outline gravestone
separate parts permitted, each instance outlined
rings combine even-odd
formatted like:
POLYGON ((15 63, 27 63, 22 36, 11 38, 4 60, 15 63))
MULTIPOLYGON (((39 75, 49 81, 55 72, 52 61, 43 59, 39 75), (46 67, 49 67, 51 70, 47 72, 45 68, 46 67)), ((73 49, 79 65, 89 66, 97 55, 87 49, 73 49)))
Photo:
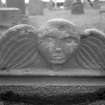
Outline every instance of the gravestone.
POLYGON ((0 7, 2 7, 2 3, 1 0, 0 1, 0 7))
POLYGON ((73 1, 71 0, 65 0, 64 5, 65 9, 66 9, 70 10, 72 6, 73 1))
POLYGON ((6 27, 10 27, 19 23, 21 19, 21 10, 18 8, 0 8, 0 26, 6 27))
POLYGON ((69 21, 62 19, 51 19, 37 30, 33 26, 24 24, 17 25, 8 29, 3 35, 0 39, 0 97, 0 105, 58 105, 105 105, 105 81, 104 77, 100 77, 105 73, 104 67, 105 69, 105 34, 99 30, 95 29, 86 29, 85 31, 81 31, 76 25, 69 21), (87 76, 88 71, 92 69, 99 70, 98 75, 92 76, 93 71, 90 71, 91 74, 87 76), (79 73, 82 68, 85 72, 85 77, 81 71, 80 76, 72 75, 72 70, 79 73), (40 70, 39 75, 38 70, 40 70), (33 67, 33 71, 31 70, 33 67), (44 71, 47 70, 47 72, 44 71), (102 70, 102 75, 101 73, 102 70))
POLYGON ((24 24, 17 25, 8 29, 3 35, 0 39, 0 72, 7 71, 3 73, 5 74, 0 74, 0 105, 105 105, 105 81, 104 77, 99 76, 85 76, 81 75, 82 76, 70 76, 71 75, 72 65, 80 72, 79 69, 80 67, 86 69, 85 74, 86 75, 89 70, 94 68, 95 72, 98 67, 99 74, 101 74, 101 70, 105 68, 105 34, 99 30, 95 29, 87 29, 82 33, 80 29, 76 25, 69 21, 62 19, 52 19, 42 26, 37 30, 33 26, 24 24), (40 68, 42 69, 39 75, 37 75, 37 71, 34 75, 34 71, 40 68), (65 76, 65 68, 68 68, 67 74, 69 74, 69 76, 65 76), (29 71, 28 71, 26 71, 26 75, 21 74, 29 67, 29 71), (15 74, 14 76, 13 72, 17 70, 21 70, 15 74), (44 72, 44 69, 48 69, 50 72, 44 72), (34 70, 32 72, 31 70, 32 66, 34 70), (59 74, 58 70, 63 72, 59 74), (74 64, 79 63, 79 66, 74 64), (33 75, 30 75, 30 70, 33 75), (102 66, 100 68, 97 66, 102 66))
MULTIPOLYGON (((94 3, 94 8, 96 9, 100 9, 101 5, 101 1, 97 0, 96 0, 92 3, 94 3)), ((103 2, 102 6, 104 4, 103 2)))
POLYGON ((43 15, 44 3, 40 0, 30 0, 28 7, 29 15, 43 15))
MULTIPOLYGON (((42 69, 46 71, 52 70, 53 71, 65 71, 66 73, 75 70, 73 69, 79 70, 83 69, 84 70, 88 70, 88 71, 92 70, 91 74, 97 71, 98 74, 101 74, 102 71, 104 71, 105 65, 105 61, 104 59, 105 55, 104 44, 105 38, 105 34, 98 30, 89 29, 84 32, 80 30, 81 29, 71 22, 63 19, 52 19, 47 22, 43 25, 36 31, 32 26, 22 25, 18 25, 13 27, 8 30, 0 40, 0 52, 1 50, 0 57, 0 68, 1 70, 20 69, 26 68, 35 69, 35 70, 31 72, 34 73, 36 69, 37 70, 42 70, 42 69), (101 54, 100 52, 101 49, 101 54)), ((78 73, 81 74, 82 72, 78 73)))
POLYGON ((48 4, 48 8, 49 10, 53 10, 55 5, 55 3, 51 0, 50 0, 48 4))
POLYGON ((24 0, 7 0, 7 7, 9 7, 14 8, 12 7, 17 8, 19 8, 21 10, 22 14, 25 14, 25 4, 24 0))
POLYGON ((84 7, 82 3, 80 2, 76 2, 72 4, 71 13, 74 14, 84 14, 84 7))

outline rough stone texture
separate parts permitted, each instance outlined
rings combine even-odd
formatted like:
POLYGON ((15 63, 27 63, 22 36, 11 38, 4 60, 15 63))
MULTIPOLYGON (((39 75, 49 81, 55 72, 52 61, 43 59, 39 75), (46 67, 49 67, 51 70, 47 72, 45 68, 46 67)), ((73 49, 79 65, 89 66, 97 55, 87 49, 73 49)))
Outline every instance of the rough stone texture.
MULTIPOLYGON (((63 87, 59 86, 44 86, 40 87, 34 86, 0 86, 0 96, 1 94, 1 93, 5 93, 9 91, 13 91, 13 92, 22 96, 24 95, 29 96, 29 97, 34 95, 37 96, 41 97, 45 97, 44 99, 46 100, 47 97, 49 101, 50 99, 50 97, 53 96, 52 98, 56 97, 55 98, 57 97, 55 96, 61 95, 59 96, 65 95, 66 98, 66 94, 69 98, 68 94, 71 95, 73 95, 74 93, 75 97, 77 93, 82 94, 87 93, 87 97, 88 95, 88 93, 94 93, 94 92, 99 90, 100 88, 104 89, 105 87, 105 86, 61 86, 63 87)), ((76 104, 73 104, 72 100, 71 103, 68 103, 68 104, 65 102, 66 103, 62 105, 67 105, 69 104, 72 105, 105 105, 105 101, 103 100, 98 100, 98 99, 94 101, 90 103, 88 103, 88 104, 84 102, 85 103, 80 103, 82 102, 78 100, 78 104, 76 101, 76 103, 74 102, 76 104)), ((6 105, 23 105, 25 104, 21 102, 20 104, 20 102, 18 103, 10 101, 12 102, 8 102, 4 101, 6 103, 8 104, 6 105)), ((27 103, 24 105, 28 105, 27 104, 30 105, 32 100, 34 101, 32 96, 30 99, 30 104, 26 102, 27 103)), ((57 105, 56 100, 55 102, 54 100, 55 105, 57 105)), ((65 100, 65 98, 61 98, 63 99, 60 101, 64 100, 65 100)), ((36 104, 39 105, 44 105, 42 104, 36 104)), ((46 105, 50 105, 48 104, 46 103, 46 105)), ((50 102, 48 101, 47 101, 48 103, 50 102)), ((94 100, 94 96, 93 99, 94 100)))
MULTIPOLYGON (((28 60, 31 59, 33 61, 32 59, 36 56, 35 55, 36 43, 35 39, 36 41, 36 37, 35 33, 36 35, 35 31, 36 32, 34 28, 33 27, 29 25, 21 24, 22 25, 17 25, 7 30, 1 38, 0 41, 0 68, 6 70, 4 69, 15 68, 15 66, 24 65, 23 61, 24 62, 26 59, 27 63, 31 62, 28 60), (29 54, 27 54, 29 51, 31 53, 29 54), (30 58, 30 55, 33 57, 30 58)), ((25 65, 27 65, 26 62, 25 65)))
POLYGON ((71 0, 66 0, 64 4, 65 9, 71 9, 73 1, 71 0))
MULTIPOLYGON (((90 31, 87 35, 87 33, 83 33, 83 35, 81 35, 82 32, 76 27, 77 26, 69 22, 62 19, 51 19, 53 20, 49 20, 47 24, 43 25, 40 29, 39 36, 44 36, 45 34, 45 36, 49 34, 50 36, 55 30, 55 34, 56 33, 60 31, 63 33, 63 31, 65 31, 71 36, 69 37, 73 36, 75 40, 75 36, 80 42, 78 46, 77 50, 75 50, 73 49, 73 56, 72 53, 70 53, 72 56, 70 59, 68 55, 68 62, 62 64, 61 67, 68 68, 76 68, 81 69, 82 67, 89 70, 90 69, 98 70, 103 69, 104 71, 104 66, 105 62, 103 58, 104 58, 105 54, 104 56, 104 48, 105 50, 104 46, 105 34, 96 29, 91 32, 91 28, 90 31)), ((59 36, 62 34, 58 34, 55 36, 59 36)), ((62 48, 64 52, 64 50, 62 47, 61 50, 62 48)), ((71 47, 72 49, 73 47, 73 46, 71 47)), ((68 51, 67 48, 66 51, 68 51)), ((42 55, 44 56, 43 53, 42 55)))
POLYGON ((74 14, 84 14, 84 8, 83 4, 79 2, 80 3, 77 2, 72 4, 72 6, 71 10, 72 8, 71 13, 74 14))
POLYGON ((43 15, 44 4, 43 3, 41 0, 30 0, 28 7, 29 16, 30 15, 43 15))
POLYGON ((6 27, 10 27, 17 24, 21 21, 23 17, 22 18, 21 10, 17 8, 0 8, 0 24, 1 28, 2 26, 6 27))
POLYGON ((25 4, 24 0, 7 0, 7 7, 12 7, 10 8, 15 7, 21 9, 22 13, 25 14, 25 4))
POLYGON ((13 86, 9 85, 11 86, 0 86, 0 93, 8 91, 12 91, 16 93, 30 95, 34 94, 38 94, 40 96, 50 96, 55 95, 70 94, 82 93, 86 93, 90 92, 90 93, 94 92, 99 89, 101 88, 105 88, 105 86, 79 86, 81 85, 73 86, 23 86, 25 85, 21 86, 23 85, 18 86, 12 85, 13 86))
POLYGON ((29 68, 36 69, 44 69, 56 71, 67 70, 72 70, 76 69, 77 70, 81 69, 98 71, 100 75, 102 70, 103 71, 104 71, 105 65, 105 33, 103 33, 99 30, 95 29, 96 30, 89 29, 85 32, 83 32, 74 24, 73 23, 63 19, 52 19, 42 26, 36 31, 36 29, 29 25, 18 25, 13 27, 8 30, 7 31, 0 40, 0 69, 4 70, 29 68))
MULTIPOLYGON (((82 63, 85 67, 85 63, 87 66, 88 64, 91 66, 89 67, 94 68, 94 65, 97 69, 98 67, 101 71, 103 68, 103 71, 105 67, 104 66, 105 60, 104 62, 105 55, 104 51, 105 49, 104 47, 105 43, 104 39, 105 37, 105 33, 101 32, 100 30, 94 29, 87 29, 86 28, 85 33, 88 35, 86 36, 81 37, 81 44, 80 48, 81 46, 80 50, 82 51, 78 52, 78 57, 81 57, 84 62, 85 60, 84 65, 82 62, 81 65, 82 63), (92 59, 90 60, 91 64, 90 65, 89 63, 89 59, 92 59), (85 39, 86 37, 86 41, 85 39), (83 57, 84 56, 86 57, 83 57)), ((78 62, 80 63, 81 62, 79 58, 78 60, 79 60, 78 62)))

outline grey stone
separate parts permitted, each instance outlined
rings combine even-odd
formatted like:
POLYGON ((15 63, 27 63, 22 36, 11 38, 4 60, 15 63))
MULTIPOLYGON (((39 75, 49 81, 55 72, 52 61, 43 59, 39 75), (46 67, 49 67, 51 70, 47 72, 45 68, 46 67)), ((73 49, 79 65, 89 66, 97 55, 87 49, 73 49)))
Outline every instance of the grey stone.
POLYGON ((1 51, 0 56, 0 68, 5 70, 11 68, 15 68, 15 65, 17 68, 17 66, 21 67, 18 65, 24 65, 23 61, 24 62, 27 58, 27 61, 29 61, 29 57, 32 61, 33 57, 30 58, 30 55, 35 56, 34 53, 36 52, 34 52, 36 48, 36 35, 34 27, 29 25, 24 24, 20 24, 8 29, 4 34, 0 40, 0 53, 1 51), (26 54, 29 53, 31 54, 26 54))
POLYGON ((74 14, 84 14, 84 7, 82 3, 80 2, 76 2, 72 4, 71 13, 74 14))
POLYGON ((2 70, 15 69, 24 69, 28 68, 32 69, 51 70, 55 71, 68 70, 75 70, 73 69, 80 70, 78 69, 91 70, 98 71, 99 74, 104 71, 105 65, 105 59, 104 61, 105 55, 105 42, 105 33, 104 33, 99 30, 95 29, 88 29, 84 32, 78 27, 76 25, 69 21, 62 19, 52 19, 47 22, 38 29, 36 30, 33 26, 25 25, 18 25, 11 28, 1 37, 0 42, 0 67, 2 70))
POLYGON ((29 104, 33 105, 35 104, 40 105, 47 104, 47 105, 51 104, 56 105, 59 103, 62 105, 69 105, 67 104, 74 105, 104 105, 105 103, 104 91, 101 91, 105 89, 105 86, 44 86, 40 87, 34 86, 0 86, 1 93, 0 91, 1 101, 3 102, 7 105, 31 105, 29 104), (28 93, 31 91, 33 91, 32 93, 28 93), (17 91, 18 89, 18 93, 17 91), (3 97, 4 96, 6 97, 3 97), (80 96, 82 97, 79 97, 80 96), (92 97, 93 96, 95 97, 92 97), (65 97, 67 98, 64 98, 65 97))

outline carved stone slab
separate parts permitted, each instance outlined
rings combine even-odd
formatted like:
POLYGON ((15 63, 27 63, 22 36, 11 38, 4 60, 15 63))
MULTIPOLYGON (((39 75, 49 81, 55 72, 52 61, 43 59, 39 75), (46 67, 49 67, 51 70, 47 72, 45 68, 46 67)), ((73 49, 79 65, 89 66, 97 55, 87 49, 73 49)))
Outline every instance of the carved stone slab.
POLYGON ((43 86, 44 87, 28 86, 21 85, 19 86, 0 86, 0 99, 4 104, 8 105, 12 104, 13 105, 23 105, 21 104, 30 105, 35 105, 33 104, 41 105, 45 104, 47 105, 51 104, 56 105, 60 104, 63 105, 69 105, 67 104, 74 105, 104 105, 105 103, 105 99, 104 95, 105 90, 105 86, 78 86, 80 85, 74 86, 43 86))

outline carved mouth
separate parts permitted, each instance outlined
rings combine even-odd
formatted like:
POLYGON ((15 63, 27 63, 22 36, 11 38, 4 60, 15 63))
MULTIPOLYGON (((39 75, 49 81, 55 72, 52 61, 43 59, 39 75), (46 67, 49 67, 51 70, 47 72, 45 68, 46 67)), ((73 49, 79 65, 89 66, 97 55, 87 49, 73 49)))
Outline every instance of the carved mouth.
POLYGON ((52 55, 52 58, 56 60, 60 60, 65 59, 65 56, 60 54, 56 54, 52 55))
POLYGON ((53 56, 53 58, 58 59, 64 59, 64 57, 60 56, 53 56))
POLYGON ((53 56, 51 62, 54 63, 60 63, 58 64, 65 62, 65 57, 63 56, 53 56))
POLYGON ((65 62, 65 55, 62 53, 53 53, 51 56, 50 62, 51 61, 53 63, 59 63, 60 64, 65 62))
POLYGON ((52 57, 60 59, 58 58, 65 58, 64 54, 60 53, 55 53, 51 55, 53 56, 52 57))

